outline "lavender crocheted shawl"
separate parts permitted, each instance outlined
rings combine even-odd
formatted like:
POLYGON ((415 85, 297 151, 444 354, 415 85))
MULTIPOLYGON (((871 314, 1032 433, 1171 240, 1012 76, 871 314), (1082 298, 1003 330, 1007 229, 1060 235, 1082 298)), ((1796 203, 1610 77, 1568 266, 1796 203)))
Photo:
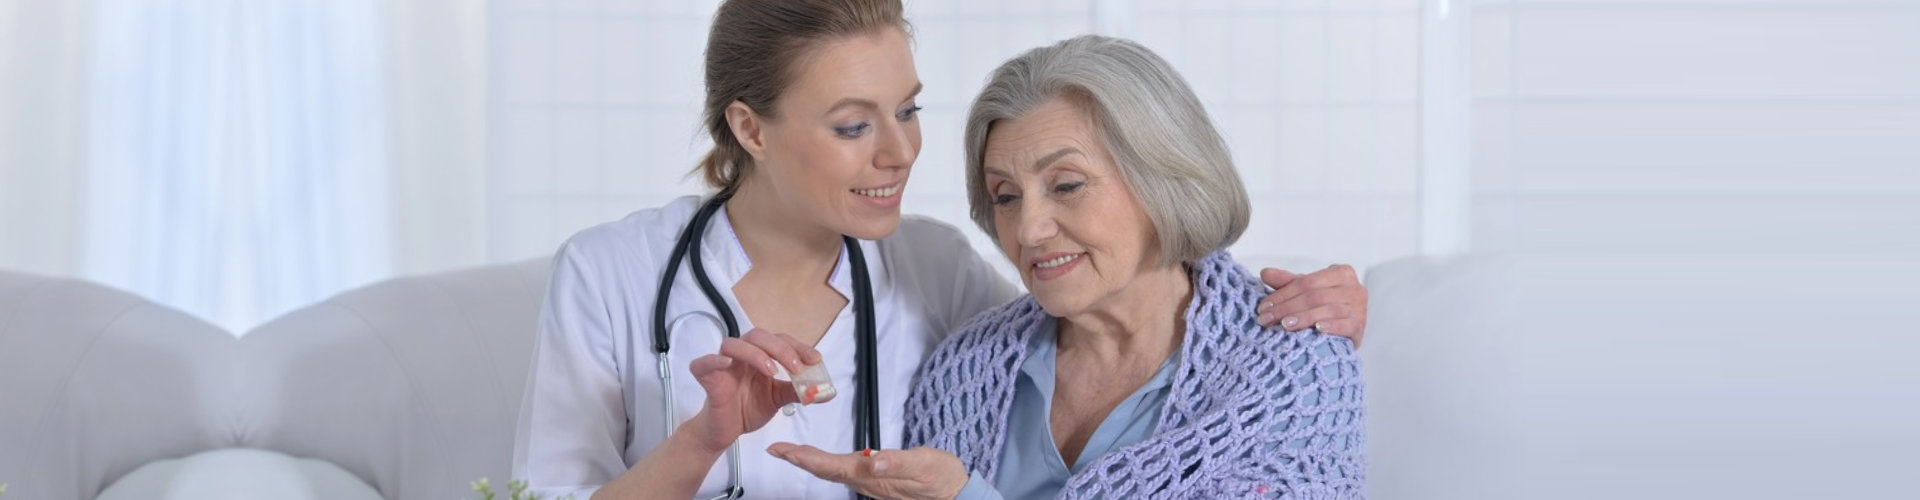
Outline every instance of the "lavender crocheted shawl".
MULTIPOLYGON (((1186 315, 1187 328, 1172 388, 1151 438, 1103 456, 1068 480, 1062 498, 1360 498, 1364 496, 1363 391, 1357 359, 1348 340, 1308 331, 1285 332, 1256 325, 1256 302, 1268 292, 1264 284, 1221 250, 1190 264, 1195 294, 1186 315)), ((997 475, 1019 368, 1027 355, 1028 340, 1044 322, 1045 312, 1030 295, 976 316, 937 347, 919 375, 906 412, 907 445, 937 447, 953 453, 990 482, 997 475)))

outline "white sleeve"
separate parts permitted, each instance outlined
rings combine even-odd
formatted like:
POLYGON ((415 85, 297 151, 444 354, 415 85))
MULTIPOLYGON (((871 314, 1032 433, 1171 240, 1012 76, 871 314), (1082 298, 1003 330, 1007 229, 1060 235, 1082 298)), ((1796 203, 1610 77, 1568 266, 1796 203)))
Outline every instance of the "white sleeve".
POLYGON ((582 499, 627 470, 624 455, 628 426, 610 306, 594 280, 596 269, 571 241, 556 254, 525 389, 516 434, 513 475, 529 482, 529 490, 553 499, 575 494, 582 499))

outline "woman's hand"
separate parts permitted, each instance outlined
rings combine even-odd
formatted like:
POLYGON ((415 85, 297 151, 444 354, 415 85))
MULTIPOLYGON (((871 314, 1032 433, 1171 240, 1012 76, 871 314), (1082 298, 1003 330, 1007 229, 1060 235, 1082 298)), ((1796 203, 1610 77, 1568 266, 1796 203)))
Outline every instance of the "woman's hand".
POLYGON ((790 382, 775 380, 776 364, 786 367, 787 373, 797 373, 806 365, 821 363, 822 357, 816 350, 787 335, 771 333, 756 328, 739 338, 725 338, 718 353, 703 356, 691 361, 690 370, 706 392, 705 407, 683 428, 696 434, 698 444, 710 451, 722 451, 733 444, 739 436, 764 426, 781 407, 799 401, 790 382))
POLYGON ((842 455, 828 453, 813 447, 788 443, 775 443, 766 451, 822 479, 844 484, 862 494, 879 499, 951 500, 961 492, 970 478, 968 471, 956 456, 939 449, 923 447, 901 450, 875 451, 871 457, 859 452, 842 455))
POLYGON ((1298 275, 1281 269, 1267 268, 1261 271, 1262 281, 1276 290, 1260 301, 1258 323, 1264 326, 1280 325, 1284 330, 1295 331, 1311 325, 1322 333, 1346 337, 1352 340, 1356 347, 1360 345, 1366 327, 1368 292, 1351 266, 1336 265, 1305 275, 1298 275))

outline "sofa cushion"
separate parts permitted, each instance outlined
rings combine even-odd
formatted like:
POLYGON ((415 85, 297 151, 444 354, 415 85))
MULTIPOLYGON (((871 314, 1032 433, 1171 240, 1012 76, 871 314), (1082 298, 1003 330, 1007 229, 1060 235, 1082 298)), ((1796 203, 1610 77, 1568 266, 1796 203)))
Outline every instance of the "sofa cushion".
POLYGON ((233 399, 239 379, 234 358, 237 347, 232 335, 211 324, 123 292, 76 280, 39 277, 0 272, 0 482, 10 483, 7 498, 40 499, 92 498, 102 486, 141 464, 161 458, 231 445, 237 441, 233 399))
POLYGON ((396 279, 344 293, 319 304, 297 310, 247 333, 241 341, 244 388, 242 395, 243 445, 327 460, 365 480, 388 498, 460 498, 473 480, 486 476, 497 480, 510 476, 515 424, 548 273, 546 258, 463 271, 396 279))
POLYGON ((203 452, 182 458, 158 460, 141 466, 104 489, 96 500, 244 500, 267 499, 294 500, 383 500, 377 491, 353 475, 326 461, 291 457, 281 453, 258 449, 228 448, 203 452))

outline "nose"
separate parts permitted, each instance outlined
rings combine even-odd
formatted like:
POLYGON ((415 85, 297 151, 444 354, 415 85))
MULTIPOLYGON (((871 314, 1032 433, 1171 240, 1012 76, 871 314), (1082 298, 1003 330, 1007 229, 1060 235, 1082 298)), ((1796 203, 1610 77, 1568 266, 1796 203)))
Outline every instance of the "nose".
POLYGON ((909 167, 917 157, 919 142, 919 129, 909 124, 895 121, 883 120, 874 159, 876 168, 887 169, 900 169, 909 167))
POLYGON ((1027 202, 1022 205, 1016 215, 1016 235, 1021 245, 1026 248, 1039 248, 1059 234, 1059 227, 1052 207, 1046 203, 1027 202))

